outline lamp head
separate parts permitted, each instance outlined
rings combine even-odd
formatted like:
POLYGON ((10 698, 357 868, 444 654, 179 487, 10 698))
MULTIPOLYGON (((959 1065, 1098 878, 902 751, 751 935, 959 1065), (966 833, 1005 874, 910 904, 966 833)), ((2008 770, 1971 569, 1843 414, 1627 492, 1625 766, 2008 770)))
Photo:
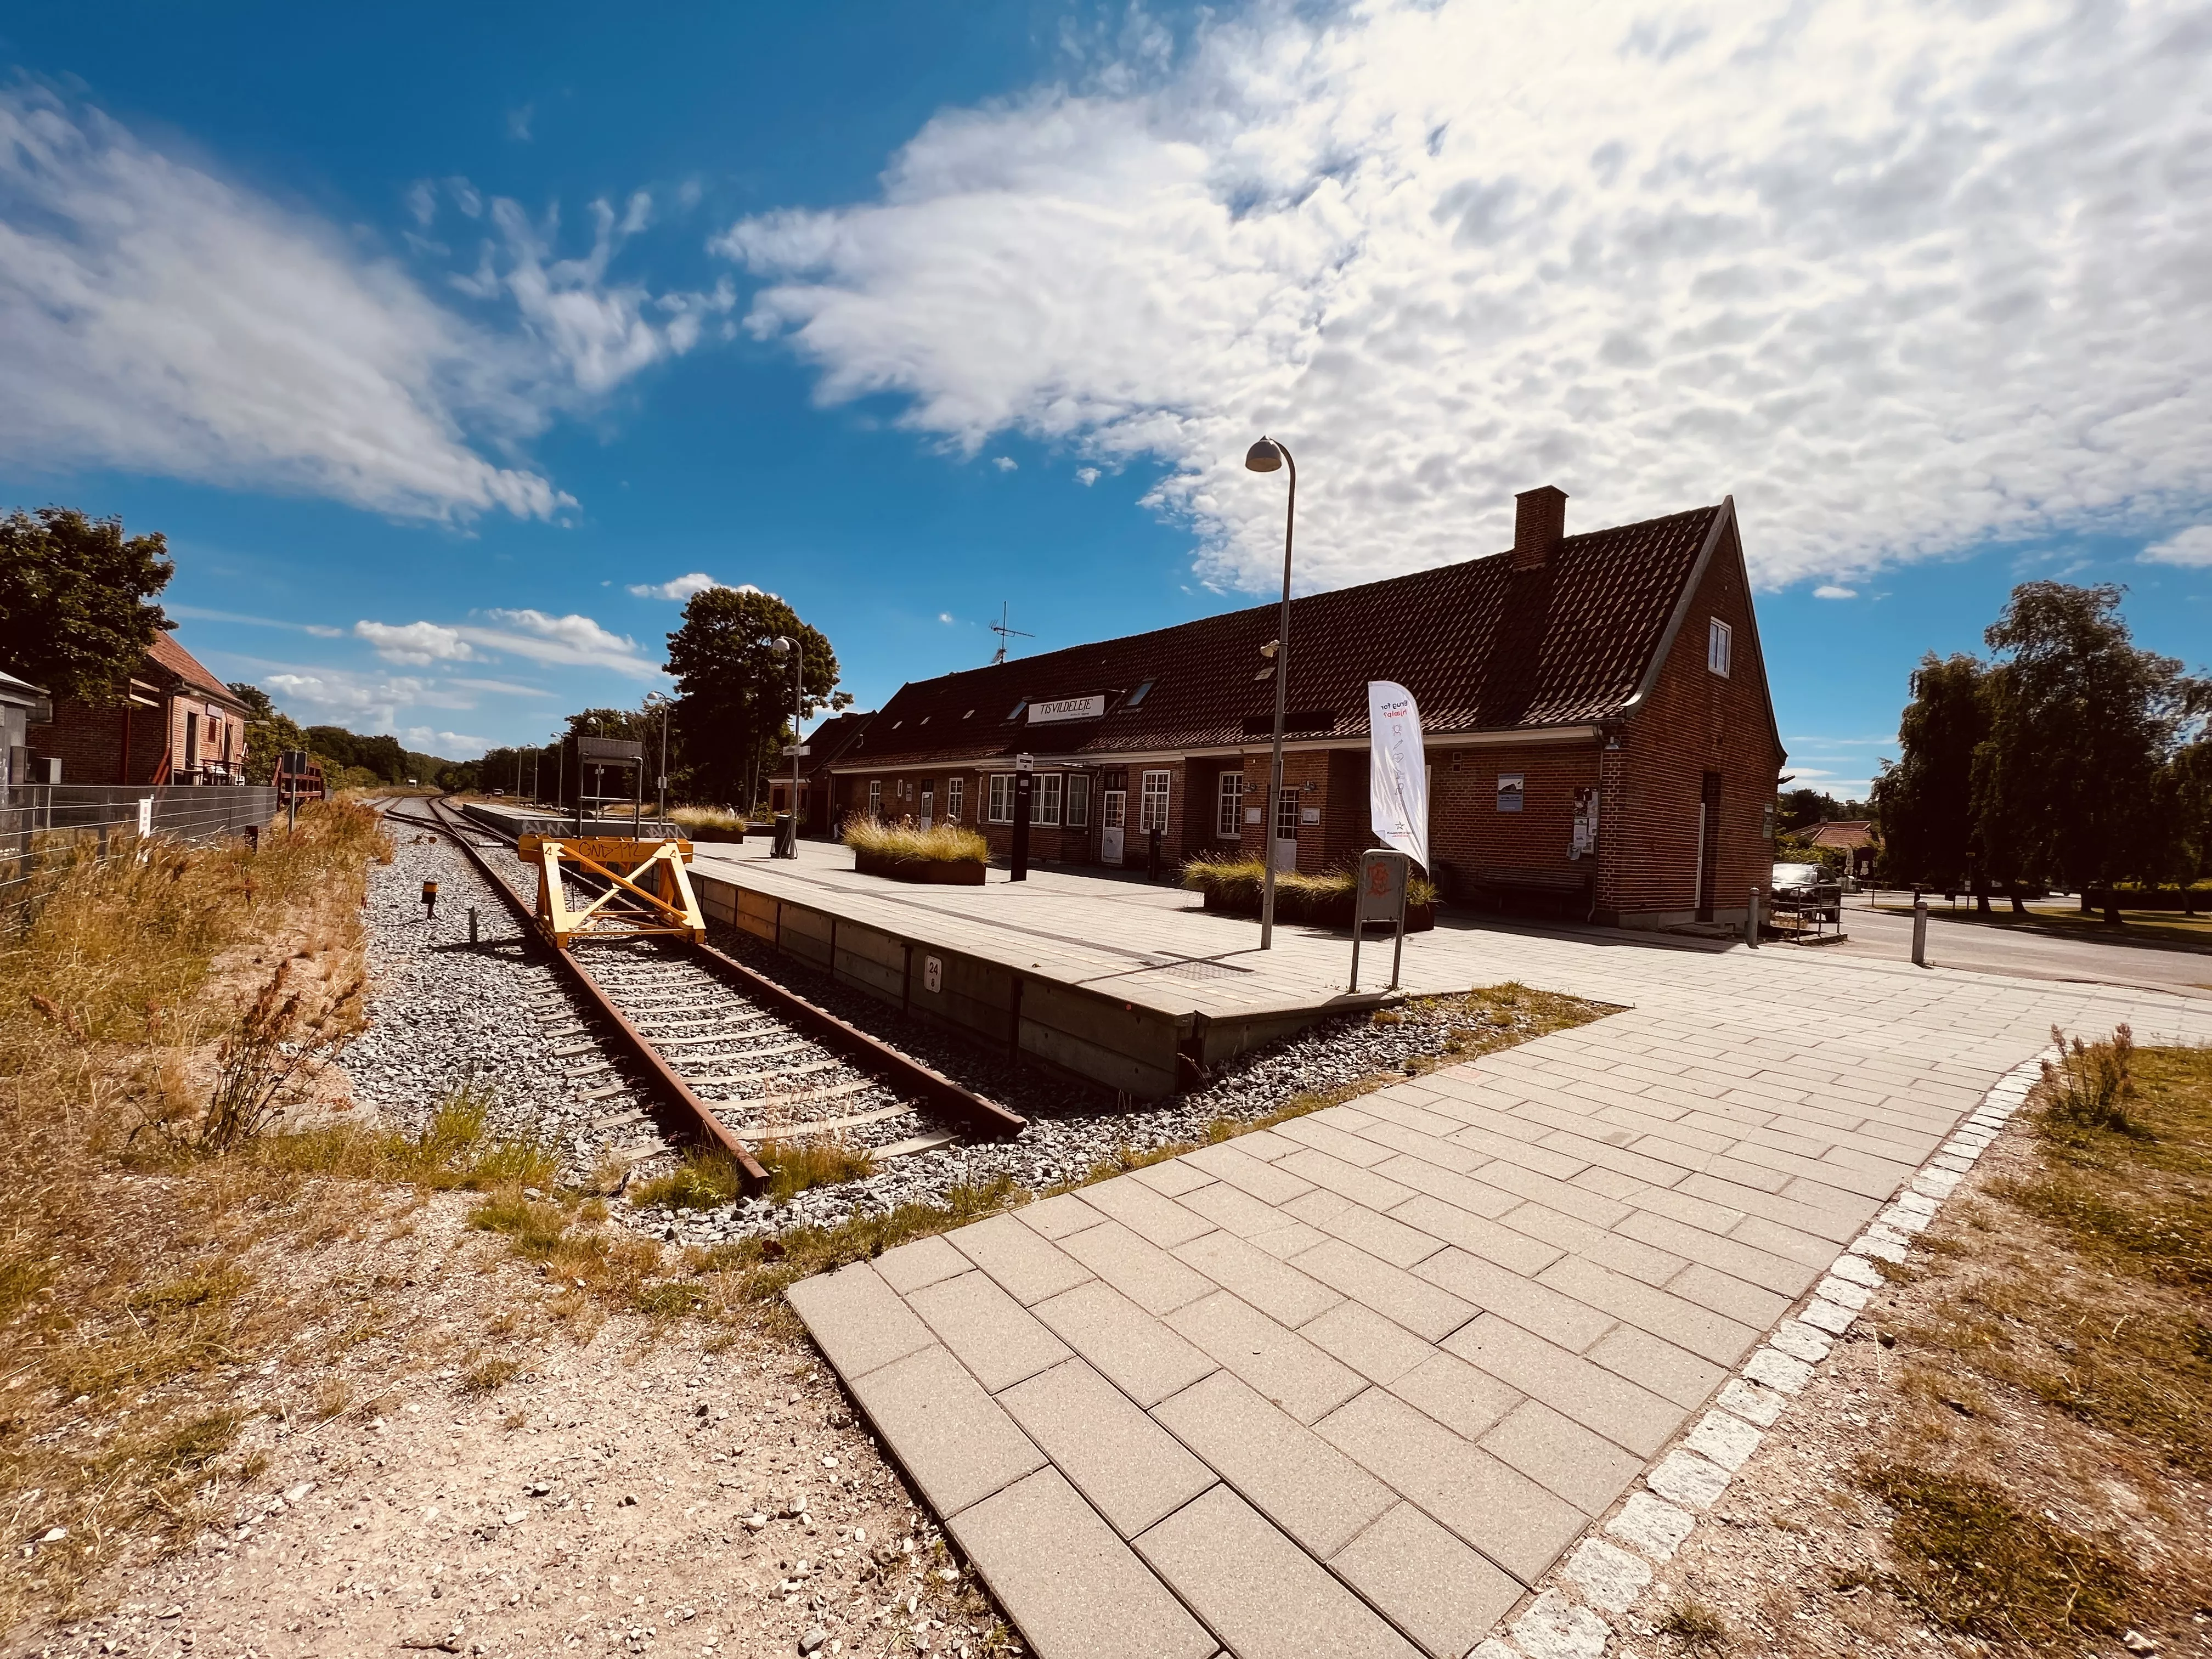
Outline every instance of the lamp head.
POLYGON ((1244 462, 1247 469, 1255 472, 1267 473, 1279 470, 1283 463, 1282 451, 1273 441, 1264 436, 1250 446, 1244 462))
POLYGON ((793 647, 791 640, 784 636, 777 636, 770 641, 770 648, 773 655, 780 659, 788 655, 793 647))

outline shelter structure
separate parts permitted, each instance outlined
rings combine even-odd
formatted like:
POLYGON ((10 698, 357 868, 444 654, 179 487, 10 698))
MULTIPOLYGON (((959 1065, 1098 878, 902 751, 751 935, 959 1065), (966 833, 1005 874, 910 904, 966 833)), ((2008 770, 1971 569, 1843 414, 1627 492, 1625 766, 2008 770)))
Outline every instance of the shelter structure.
POLYGON ((1203 854, 1260 855, 1309 872, 1350 863, 1370 845, 1367 682, 1394 680, 1413 692, 1422 715, 1430 787, 1431 872, 1451 899, 1642 927, 1739 921, 1771 872, 1775 782, 1785 757, 1775 722, 1733 501, 1577 536, 1565 534, 1565 493, 1548 485, 1517 495, 1514 545, 1488 556, 1292 601, 1284 793, 1272 824, 1264 824, 1279 609, 1273 604, 904 684, 829 767, 835 815, 972 823, 1002 853, 1010 848, 1018 757, 1035 769, 1030 855, 1040 862, 1143 866, 1155 831, 1169 860, 1203 854))
POLYGON ((246 783, 248 710, 235 695, 168 632, 159 631, 129 680, 127 698, 112 705, 67 698, 53 700, 52 720, 28 729, 28 751, 40 781, 75 784, 239 785, 246 783))

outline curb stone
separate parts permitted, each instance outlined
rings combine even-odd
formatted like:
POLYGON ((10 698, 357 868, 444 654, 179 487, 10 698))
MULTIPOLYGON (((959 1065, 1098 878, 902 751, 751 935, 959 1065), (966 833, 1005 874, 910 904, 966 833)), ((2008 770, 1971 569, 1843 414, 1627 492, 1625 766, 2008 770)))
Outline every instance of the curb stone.
POLYGON ((2046 1048, 2004 1075, 1854 1243, 1842 1252, 1795 1315, 1785 1317, 1720 1389, 1712 1405, 1644 1474, 1640 1484, 1542 1581, 1538 1592, 1473 1650, 1468 1659, 1601 1659, 1609 1648, 1631 1659, 1630 1635, 1649 1633, 1649 1624, 1627 1617, 1652 1579, 1653 1565, 1672 1559, 1749 1457, 1884 1281, 1875 1261, 1898 1262, 2025 1101, 2055 1049, 2046 1048))

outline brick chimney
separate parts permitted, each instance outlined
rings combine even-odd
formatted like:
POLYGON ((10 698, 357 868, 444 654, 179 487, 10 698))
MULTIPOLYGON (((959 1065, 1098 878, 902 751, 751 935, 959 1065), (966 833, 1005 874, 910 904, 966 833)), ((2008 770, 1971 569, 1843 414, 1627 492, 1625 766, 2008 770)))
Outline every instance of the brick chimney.
POLYGON ((1515 537, 1510 566, 1516 572, 1543 568, 1557 552, 1563 538, 1565 507, 1568 498, 1565 491, 1547 485, 1517 494, 1515 537))

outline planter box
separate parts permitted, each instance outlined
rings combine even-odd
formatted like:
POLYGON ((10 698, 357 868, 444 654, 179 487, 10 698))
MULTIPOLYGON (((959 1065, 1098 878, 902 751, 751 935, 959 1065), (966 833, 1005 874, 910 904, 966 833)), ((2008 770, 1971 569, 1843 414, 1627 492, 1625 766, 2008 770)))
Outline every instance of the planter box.
POLYGON ((984 885, 986 867, 982 861, 951 861, 895 858, 855 849, 855 868, 861 873, 915 884, 984 885))
MULTIPOLYGON (((1286 890, 1278 890, 1277 920, 1351 931, 1353 900, 1349 893, 1316 902, 1286 890)), ((1204 895, 1204 908, 1210 911, 1257 919, 1261 912, 1259 897, 1229 897, 1207 890, 1204 895)), ((1437 905, 1409 903, 1406 910, 1406 930, 1408 934, 1434 929, 1437 905)))

